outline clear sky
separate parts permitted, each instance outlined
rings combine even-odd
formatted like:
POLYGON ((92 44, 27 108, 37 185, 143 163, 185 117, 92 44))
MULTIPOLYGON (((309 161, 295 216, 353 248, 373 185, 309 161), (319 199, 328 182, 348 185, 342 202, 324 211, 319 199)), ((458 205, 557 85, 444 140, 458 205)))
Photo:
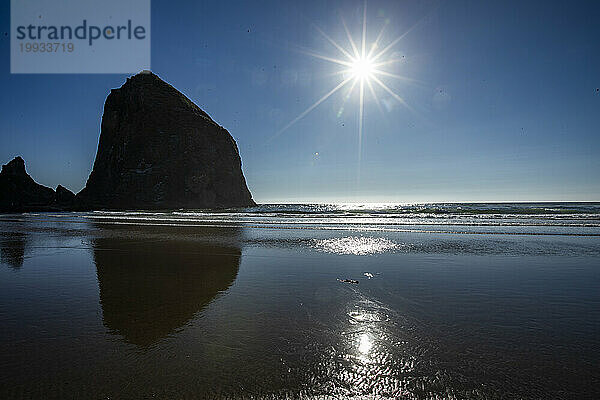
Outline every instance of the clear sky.
MULTIPOLYGON (((257 202, 342 201, 408 202, 423 201, 564 200, 600 201, 600 8, 599 2, 481 1, 369 1, 367 5, 367 43, 372 43, 387 21, 381 44, 388 43, 407 32, 386 55, 402 61, 385 66, 385 70, 410 80, 384 76, 380 80, 405 101, 406 106, 375 84, 380 109, 369 90, 365 90, 364 125, 359 165, 359 92, 357 86, 346 100, 347 91, 341 89, 285 131, 275 134, 343 80, 340 65, 307 55, 305 49, 334 58, 344 57, 317 29, 321 30, 347 49, 351 49, 341 21, 342 16, 356 41, 360 41, 363 10, 363 1, 152 1, 152 70, 189 97, 219 123, 228 129, 238 143, 248 184, 257 202)), ((0 66, 0 162, 4 164, 18 154, 24 157, 29 173, 40 183, 54 187, 59 183, 77 192, 84 186, 96 153, 104 99, 111 89, 124 83, 126 75, 10 75, 9 1, 0 4, 2 62, 0 66)))

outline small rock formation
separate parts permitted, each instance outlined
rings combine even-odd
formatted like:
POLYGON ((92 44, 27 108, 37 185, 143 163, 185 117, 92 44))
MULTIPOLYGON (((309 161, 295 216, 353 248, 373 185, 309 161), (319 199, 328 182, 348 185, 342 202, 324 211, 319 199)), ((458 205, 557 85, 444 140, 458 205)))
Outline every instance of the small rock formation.
POLYGON ((20 157, 16 157, 11 161, 2 167, 0 174, 0 211, 23 211, 44 209, 51 206, 55 199, 55 193, 52 189, 36 183, 26 171, 24 160, 20 157))
POLYGON ((85 187, 76 197, 76 203, 83 208, 125 209, 220 208, 254 206, 253 201, 241 169, 241 161, 236 143, 227 130, 217 124, 203 111, 180 92, 151 72, 143 72, 128 79, 121 88, 112 90, 105 102, 98 148, 93 168, 85 187))
POLYGON ((55 203, 59 206, 64 208, 68 208, 72 207, 75 199, 75 194, 61 185, 57 185, 55 192, 55 203))
POLYGON ((26 171, 24 161, 19 155, 7 164, 2 166, 0 174, 0 212, 48 211, 67 210, 73 208, 74 204, 75 194, 69 190, 60 185, 57 186, 56 191, 48 187, 36 183, 26 171))

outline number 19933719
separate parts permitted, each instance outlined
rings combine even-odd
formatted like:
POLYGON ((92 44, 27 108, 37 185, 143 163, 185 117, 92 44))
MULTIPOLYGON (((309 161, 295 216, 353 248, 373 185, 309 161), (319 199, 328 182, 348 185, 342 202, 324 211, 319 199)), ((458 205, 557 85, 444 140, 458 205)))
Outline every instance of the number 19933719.
POLYGON ((70 53, 74 51, 75 48, 74 43, 70 42, 66 43, 56 42, 27 42, 25 43, 20 43, 20 51, 30 53, 28 52, 39 53, 51 53, 66 52, 70 53))

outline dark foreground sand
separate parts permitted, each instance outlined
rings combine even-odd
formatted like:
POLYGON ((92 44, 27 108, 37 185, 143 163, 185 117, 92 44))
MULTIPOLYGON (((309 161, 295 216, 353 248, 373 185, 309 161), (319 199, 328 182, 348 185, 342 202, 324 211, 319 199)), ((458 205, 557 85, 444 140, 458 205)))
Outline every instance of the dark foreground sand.
POLYGON ((167 226, 146 220, 97 219, 71 214, 56 215, 0 216, 0 398, 283 398, 525 398, 593 398, 599 389, 600 245, 598 237, 489 235, 309 229, 243 224, 192 224, 174 221, 167 226), (358 280, 358 284, 341 283, 338 279, 358 280))

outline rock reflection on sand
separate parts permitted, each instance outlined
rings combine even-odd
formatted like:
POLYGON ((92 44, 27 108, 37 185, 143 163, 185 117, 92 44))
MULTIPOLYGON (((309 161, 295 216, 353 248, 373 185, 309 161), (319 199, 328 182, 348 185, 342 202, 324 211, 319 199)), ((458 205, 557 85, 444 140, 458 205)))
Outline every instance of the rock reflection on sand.
POLYGON ((93 254, 96 266, 104 324, 111 332, 121 335, 127 342, 142 346, 149 345, 167 336, 183 326, 218 295, 232 284, 238 273, 241 251, 237 246, 201 242, 182 235, 166 234, 165 229, 140 228, 134 237, 124 237, 118 232, 131 234, 131 229, 120 231, 112 227, 113 236, 105 235, 112 228, 103 226, 104 236, 92 240, 93 254))
POLYGON ((9 232, 0 234, 0 261, 7 264, 9 266, 14 269, 18 269, 22 267, 24 262, 27 244, 28 244, 28 237, 26 233, 22 232, 9 232))

